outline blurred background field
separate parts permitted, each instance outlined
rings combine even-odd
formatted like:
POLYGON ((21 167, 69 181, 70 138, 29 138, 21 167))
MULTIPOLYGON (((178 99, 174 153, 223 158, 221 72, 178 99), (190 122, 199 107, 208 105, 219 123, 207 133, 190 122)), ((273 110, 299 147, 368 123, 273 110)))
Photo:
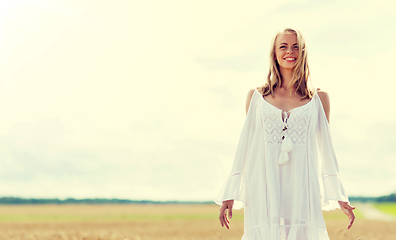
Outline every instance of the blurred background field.
MULTIPOLYGON (((389 111, 387 103, 393 103, 396 83, 387 70, 395 68, 392 60, 396 53, 396 47, 391 43, 396 41, 396 2, 392 0, 265 1, 261 0, 244 1, 118 0, 14 0, 0 2, 0 109, 1 113, 0 136, 0 240, 122 240, 241 239, 243 232, 243 211, 236 211, 229 231, 218 223, 218 206, 209 204, 104 204, 105 199, 128 199, 150 201, 206 201, 216 195, 228 176, 245 117, 244 111, 247 91, 265 83, 268 72, 270 43, 276 32, 286 27, 294 27, 302 31, 306 38, 313 86, 329 92, 331 98, 333 138, 344 186, 352 201, 396 202, 396 170, 394 166, 396 138, 391 133, 396 131, 396 111, 389 111), (88 204, 80 199, 102 199, 100 204, 88 204), (381 92, 374 97, 366 97, 374 89, 381 92)), ((341 211, 324 212, 331 240, 355 240, 396 239, 394 216, 381 214, 381 211, 396 215, 396 204, 359 205, 363 211, 356 211, 357 219, 351 230, 346 230, 348 220, 341 211)))
MULTIPOLYGON (((127 240, 143 240, 162 239, 166 240, 199 239, 217 239, 240 240, 243 233, 243 210, 235 210, 230 229, 222 228, 217 219, 219 206, 212 204, 142 204, 92 205, 77 204, 73 205, 0 205, 0 239, 27 240, 64 240, 68 239, 89 240, 127 240)), ((330 239, 341 240, 356 240, 360 238, 366 240, 394 240, 396 235, 396 222, 367 219, 360 211, 356 210, 357 218, 353 227, 347 231, 348 220, 341 210, 324 213, 330 239)), ((375 204, 378 209, 392 210, 396 209, 396 204, 375 204)))

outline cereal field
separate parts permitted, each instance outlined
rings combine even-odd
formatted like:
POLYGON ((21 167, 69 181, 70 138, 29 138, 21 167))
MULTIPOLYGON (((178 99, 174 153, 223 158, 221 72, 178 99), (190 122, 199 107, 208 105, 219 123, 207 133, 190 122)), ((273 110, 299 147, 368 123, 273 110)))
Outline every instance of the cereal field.
MULTIPOLYGON (((240 240, 243 233, 243 211, 235 211, 230 230, 221 227, 217 220, 218 206, 214 205, 22 205, 20 206, 0 206, 0 240, 7 240, 100 240, 158 240, 162 239, 166 240, 199 239, 218 240, 222 239, 233 240, 240 240)), ((349 230, 345 229, 349 223, 341 211, 334 211, 325 214, 329 235, 332 240, 380 240, 396 240, 396 222, 375 221, 362 218, 359 213, 354 226, 349 230)))

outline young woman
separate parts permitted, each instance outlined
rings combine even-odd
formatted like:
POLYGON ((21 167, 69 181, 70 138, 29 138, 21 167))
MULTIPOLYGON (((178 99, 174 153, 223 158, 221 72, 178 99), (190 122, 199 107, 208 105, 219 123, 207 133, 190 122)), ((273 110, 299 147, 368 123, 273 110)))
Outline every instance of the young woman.
POLYGON ((329 240, 328 235, 321 210, 342 209, 349 219, 348 230, 352 225, 355 218, 353 211, 355 207, 351 206, 341 181, 330 133, 329 124, 330 102, 327 92, 312 89, 308 84, 309 72, 305 42, 299 31, 288 28, 275 36, 270 56, 270 69, 267 81, 263 86, 249 91, 246 104, 247 117, 243 127, 231 173, 215 201, 217 204, 221 205, 219 218, 221 225, 229 228, 232 210, 244 208, 244 231, 243 240, 329 240))

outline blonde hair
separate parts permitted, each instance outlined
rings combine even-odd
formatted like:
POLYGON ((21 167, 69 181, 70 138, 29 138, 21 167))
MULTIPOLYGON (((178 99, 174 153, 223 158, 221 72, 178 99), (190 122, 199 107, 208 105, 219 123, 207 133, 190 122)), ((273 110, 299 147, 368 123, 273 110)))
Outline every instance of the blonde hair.
POLYGON ((313 90, 308 87, 309 73, 309 69, 307 59, 307 53, 305 45, 305 40, 299 31, 291 28, 287 28, 275 35, 272 44, 272 48, 270 54, 270 64, 269 73, 267 78, 267 82, 262 86, 263 92, 263 96, 271 95, 274 96, 274 92, 280 88, 282 81, 279 68, 279 64, 276 59, 276 40, 279 35, 283 33, 292 33, 296 34, 297 38, 297 42, 299 50, 299 56, 293 69, 293 76, 288 88, 291 86, 294 86, 298 95, 301 96, 301 99, 312 98, 313 94, 313 90))

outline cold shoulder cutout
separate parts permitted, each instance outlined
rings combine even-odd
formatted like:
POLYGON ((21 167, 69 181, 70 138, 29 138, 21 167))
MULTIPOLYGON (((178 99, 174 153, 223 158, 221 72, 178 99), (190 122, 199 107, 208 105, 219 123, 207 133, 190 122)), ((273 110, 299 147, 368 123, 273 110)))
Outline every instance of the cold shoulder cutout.
POLYGON ((326 92, 319 89, 318 89, 317 93, 319 97, 325 112, 326 117, 328 122, 329 122, 330 114, 330 103, 329 94, 326 92))
POLYGON ((246 112, 247 114, 248 110, 253 94, 256 90, 260 93, 262 94, 262 88, 260 87, 255 88, 257 89, 253 89, 249 90, 248 95, 247 93, 246 108, 246 112), (261 91, 258 90, 260 89, 261 91))
POLYGON ((256 89, 253 89, 249 90, 249 91, 247 95, 246 104, 246 114, 247 114, 249 107, 253 94, 255 90, 256 89))

